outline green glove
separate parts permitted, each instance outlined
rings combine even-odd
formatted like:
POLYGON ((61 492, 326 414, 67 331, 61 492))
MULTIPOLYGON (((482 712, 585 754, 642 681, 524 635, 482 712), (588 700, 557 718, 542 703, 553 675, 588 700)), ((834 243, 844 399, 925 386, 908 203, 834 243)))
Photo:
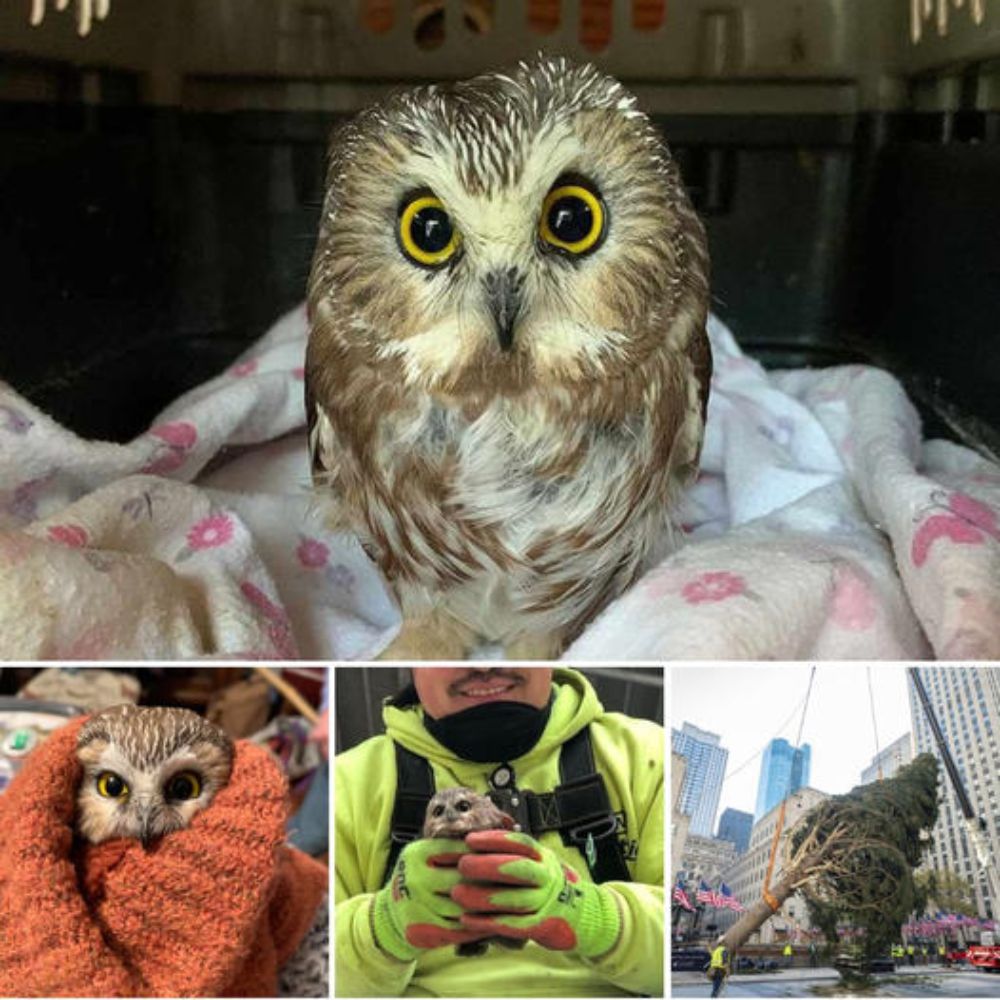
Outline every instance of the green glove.
POLYGON ((622 917, 612 889, 584 880, 552 851, 528 835, 497 830, 468 833, 465 843, 471 852, 460 857, 458 865, 463 881, 451 890, 451 898, 463 906, 462 927, 477 933, 532 940, 548 949, 564 951, 572 950, 587 958, 601 957, 615 946, 621 933, 622 917))
POLYGON ((376 942, 384 952, 402 961, 413 961, 422 950, 477 940, 484 935, 474 931, 461 929, 459 922, 462 908, 449 897, 450 890, 459 884, 458 860, 467 850, 462 840, 440 839, 422 839, 409 843, 400 854, 388 884, 375 894, 371 912, 372 928, 376 942))

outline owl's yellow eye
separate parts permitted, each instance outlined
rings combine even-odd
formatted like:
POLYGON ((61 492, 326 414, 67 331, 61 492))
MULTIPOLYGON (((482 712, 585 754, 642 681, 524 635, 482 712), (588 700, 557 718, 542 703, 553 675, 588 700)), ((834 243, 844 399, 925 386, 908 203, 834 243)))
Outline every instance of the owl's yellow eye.
POLYGON ((539 230, 541 238, 550 246, 574 255, 581 255, 595 248, 604 234, 606 215, 603 203, 599 196, 589 188, 576 183, 559 184, 549 192, 543 204, 539 230))
POLYGON ((173 800, 184 801, 196 798, 200 795, 202 787, 200 777, 194 771, 183 771, 170 778, 164 789, 166 797, 173 800))
POLYGON ((451 259, 459 246, 461 239, 440 199, 430 194, 420 194, 403 204, 398 221, 398 240, 403 251, 412 261, 425 267, 439 267, 451 259))
POLYGON ((129 791, 128 786, 122 778, 113 772, 106 771, 100 773, 97 778, 96 785, 98 793, 103 797, 115 799, 127 797, 129 791))

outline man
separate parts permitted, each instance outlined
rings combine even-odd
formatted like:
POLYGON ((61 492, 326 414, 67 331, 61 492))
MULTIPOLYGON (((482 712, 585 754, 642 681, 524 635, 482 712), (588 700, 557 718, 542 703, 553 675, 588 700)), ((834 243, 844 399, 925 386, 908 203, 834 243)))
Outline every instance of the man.
POLYGON ((716 941, 710 958, 709 975, 713 983, 711 997, 715 998, 720 995, 726 978, 730 970, 730 958, 729 953, 724 944, 724 936, 719 936, 716 941))
POLYGON ((793 958, 793 950, 790 943, 786 943, 783 949, 783 954, 786 968, 790 968, 792 966, 793 958))
POLYGON ((469 666, 412 669, 413 685, 382 710, 387 732, 337 756, 335 763, 336 876, 335 880, 337 995, 546 996, 663 994, 663 730, 653 723, 605 712, 584 676, 568 669, 469 666), (427 767, 434 786, 422 794, 460 785, 491 795, 521 822, 521 830, 471 833, 463 840, 415 839, 390 854, 390 841, 401 841, 401 818, 419 798, 413 791, 427 767), (454 946, 489 938, 487 954, 465 958, 454 946), (604 802, 604 816, 575 821, 581 802, 604 802), (599 773, 567 779, 566 770, 578 771, 581 754, 599 773), (528 825, 549 826, 532 837, 528 825))

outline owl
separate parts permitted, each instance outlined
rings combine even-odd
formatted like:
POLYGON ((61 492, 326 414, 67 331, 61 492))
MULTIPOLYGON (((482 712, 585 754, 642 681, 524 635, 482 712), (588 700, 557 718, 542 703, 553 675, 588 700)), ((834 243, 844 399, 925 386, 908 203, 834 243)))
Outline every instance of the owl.
POLYGON ((352 530, 391 583, 402 609, 403 625, 384 659, 461 659, 483 641, 501 645, 510 659, 552 658, 608 603, 673 546, 671 505, 697 469, 712 362, 707 341, 708 261, 704 232, 661 135, 621 84, 590 66, 542 57, 511 70, 403 92, 360 114, 333 136, 324 205, 310 279, 306 398, 314 481, 335 526, 352 530))
POLYGON ((446 837, 463 838, 467 833, 493 829, 514 829, 514 820, 496 806, 490 798, 464 787, 452 787, 436 793, 428 803, 422 834, 424 838, 446 837))
POLYGON ((194 815, 208 805, 216 793, 228 783, 235 748, 224 732, 192 711, 183 709, 121 705, 96 713, 81 728, 77 742, 77 757, 84 770, 77 798, 76 830, 83 839, 94 844, 115 838, 137 838, 147 845, 154 839, 187 826, 194 815))
MULTIPOLYGON (((463 838, 470 832, 494 829, 513 829, 515 825, 512 818, 497 807, 488 796, 477 793, 465 787, 454 787, 437 792, 428 803, 422 837, 463 838)), ((456 955, 465 957, 485 954, 490 943, 514 950, 523 949, 525 941, 495 936, 455 946, 456 955)))

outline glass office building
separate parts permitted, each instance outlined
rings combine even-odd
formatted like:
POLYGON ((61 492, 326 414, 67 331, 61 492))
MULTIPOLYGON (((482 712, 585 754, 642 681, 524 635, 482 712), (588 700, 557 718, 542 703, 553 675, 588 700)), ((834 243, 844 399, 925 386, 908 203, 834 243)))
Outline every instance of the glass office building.
POLYGON ((691 817, 689 833, 710 838, 713 834, 728 754, 728 750, 721 748, 719 735, 702 730, 686 721, 680 730, 672 728, 672 740, 673 750, 686 758, 686 769, 680 797, 680 811, 691 817))
POLYGON ((717 836, 720 839, 727 840, 735 844, 738 856, 744 854, 748 849, 753 822, 753 816, 749 813, 727 807, 723 812, 720 818, 717 836))
POLYGON ((773 739, 763 753, 754 818, 755 823, 791 793, 809 784, 811 751, 808 743, 795 748, 786 739, 773 739))

